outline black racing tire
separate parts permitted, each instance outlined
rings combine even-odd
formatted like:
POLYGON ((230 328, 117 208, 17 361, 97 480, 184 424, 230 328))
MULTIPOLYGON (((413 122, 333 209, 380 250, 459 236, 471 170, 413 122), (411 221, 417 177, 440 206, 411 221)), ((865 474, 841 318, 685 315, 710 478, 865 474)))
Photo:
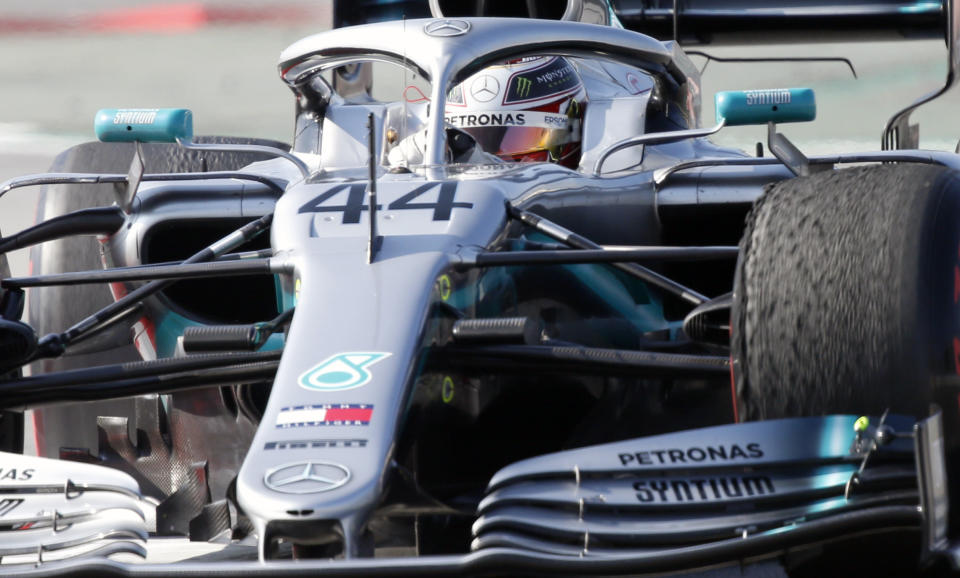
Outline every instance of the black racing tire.
MULTIPOLYGON (((45 407, 34 413, 38 428, 37 449, 40 455, 58 457, 60 447, 97 448, 96 416, 132 415, 132 400, 113 401, 45 407)), ((47 287, 31 289, 27 320, 41 336, 61 331, 113 301, 106 283, 63 287, 47 287)), ((235 170, 256 161, 267 160, 269 156, 257 153, 187 151, 174 144, 145 144, 142 149, 146 173, 235 170)), ((70 350, 62 357, 39 361, 31 366, 31 373, 36 374, 141 359, 131 343, 130 326, 119 324, 70 350)), ((74 237, 31 247, 30 262, 33 274, 46 274, 102 268, 100 244, 95 237, 74 237)), ((89 142, 67 149, 54 160, 49 172, 109 173, 126 174, 132 158, 133 144, 89 142)), ((113 205, 117 199, 113 185, 58 185, 41 188, 36 213, 37 222, 80 209, 113 205)), ((229 137, 198 137, 196 142, 254 144, 289 150, 290 146, 273 140, 229 137)))
POLYGON ((938 377, 960 374, 960 317, 957 304, 960 297, 960 174, 942 167, 906 164, 873 166, 819 173, 778 183, 767 190, 748 217, 736 271, 731 321, 736 403, 741 421, 839 413, 880 415, 884 410, 921 417, 929 414, 931 402, 940 402, 947 424, 956 423, 957 401, 944 398, 934 389, 938 377))

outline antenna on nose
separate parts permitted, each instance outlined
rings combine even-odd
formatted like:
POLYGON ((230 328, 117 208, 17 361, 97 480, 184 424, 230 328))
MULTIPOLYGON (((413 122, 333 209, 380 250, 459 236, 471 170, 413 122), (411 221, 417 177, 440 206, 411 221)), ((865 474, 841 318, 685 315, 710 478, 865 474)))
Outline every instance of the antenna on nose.
POLYGON ((377 234, 377 198, 376 179, 377 175, 376 160, 375 131, 375 118, 373 113, 369 113, 368 117, 369 179, 368 189, 369 193, 369 218, 370 224, 367 248, 367 260, 368 264, 373 262, 382 242, 382 237, 377 234))

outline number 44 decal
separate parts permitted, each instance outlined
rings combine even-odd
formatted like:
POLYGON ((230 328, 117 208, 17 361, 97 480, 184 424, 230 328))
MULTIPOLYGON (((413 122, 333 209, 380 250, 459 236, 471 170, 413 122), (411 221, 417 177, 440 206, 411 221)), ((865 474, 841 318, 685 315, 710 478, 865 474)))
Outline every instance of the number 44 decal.
MULTIPOLYGON (((433 221, 449 221, 453 208, 473 208, 472 203, 454 201, 458 183, 452 182, 424 184, 390 203, 386 209, 392 211, 426 209, 433 209, 433 221), (417 198, 438 187, 437 202, 412 202, 417 198)), ((366 184, 356 183, 335 186, 301 206, 298 213, 320 213, 327 212, 342 213, 342 224, 356 224, 360 222, 361 216, 368 208, 365 198, 366 184), (326 203, 345 191, 347 203, 339 205, 326 203)), ((377 209, 382 210, 382 205, 378 205, 377 209)))

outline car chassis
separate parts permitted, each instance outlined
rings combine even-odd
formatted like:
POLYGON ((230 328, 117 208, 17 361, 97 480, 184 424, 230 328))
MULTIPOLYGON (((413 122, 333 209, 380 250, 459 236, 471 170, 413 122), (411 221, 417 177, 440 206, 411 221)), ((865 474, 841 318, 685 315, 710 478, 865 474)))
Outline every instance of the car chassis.
MULTIPOLYGON (((743 249, 733 244, 662 244, 658 232, 699 212, 731 210, 741 219, 766 185, 834 170, 844 164, 960 166, 956 154, 902 149, 806 158, 776 128, 803 107, 725 108, 715 127, 699 128, 699 75, 679 46, 622 29, 575 22, 450 18, 388 22, 326 32, 297 42, 281 55, 281 75, 297 97, 297 131, 292 151, 261 145, 194 141, 189 110, 100 111, 97 123, 100 140, 135 142, 128 174, 65 172, 16 178, 2 185, 0 195, 25 186, 103 186, 116 193, 116 205, 70 212, 0 240, 2 252, 74 235, 100 235, 105 269, 4 278, 0 333, 8 379, 0 384, 7 421, 23 408, 138 396, 135 443, 125 419, 98 417, 101 448, 62 450, 60 461, 8 453, 0 475, 0 558, 37 554, 30 564, 4 566, 13 575, 329 574, 360 575, 523 573, 630 574, 688 570, 751 561, 883 530, 921 532, 923 563, 958 563, 950 541, 947 482, 956 419, 937 410, 920 417, 867 409, 860 415, 807 415, 741 423, 718 410, 709 428, 676 419, 674 431, 641 436, 609 432, 596 423, 570 443, 498 439, 500 452, 463 480, 436 474, 445 461, 466 468, 449 450, 460 419, 481 431, 462 453, 480 453, 495 427, 482 420, 485 411, 516 418, 574 405, 584 392, 609 391, 622 380, 643 392, 657 383, 729 398, 732 293, 713 298, 666 273, 690 263, 735 261, 743 249), (444 105, 450 88, 488 66, 531 55, 597 60, 653 78, 650 93, 595 100, 585 123, 584 154, 578 171, 546 163, 483 166, 451 164, 444 105), (421 166, 388 167, 389 131, 408 118, 408 103, 383 103, 341 95, 321 72, 370 60, 398 65, 430 82, 426 156, 421 166), (200 321, 171 291, 175 283, 244 276, 268 278, 279 314, 241 323, 200 321), (21 320, 25 288, 110 283, 115 300, 65 329, 39 338, 21 320), (256 544, 256 560, 127 563, 106 556, 147 553, 147 510, 155 510, 152 532, 256 544), (22 376, 15 370, 131 327, 144 360, 22 376), (151 145, 200 154, 256 154, 263 161, 233 169, 150 173, 151 145), (770 157, 750 157, 715 146, 703 138, 738 122, 768 124, 770 157), (204 244, 173 260, 156 256, 173 231, 209 223, 204 244), (187 412, 183 404, 216 398, 216 408, 177 434, 165 425, 153 436, 147 426, 187 412), (452 532, 469 520, 469 551, 431 553, 419 538, 452 532), (675 130, 641 130, 611 120, 635 116, 650 127, 655 112, 676 125, 675 130), (609 312, 628 300, 633 311, 625 338, 609 312), (136 466, 169 445, 162 473, 136 466), (539 405, 534 395, 503 393, 523 388, 561 401, 539 405), (202 437, 181 454, 175 435, 202 437), (542 283, 553 283, 559 298, 539 294, 542 283), (388 556, 398 544, 417 556, 388 556), (269 230, 269 247, 250 246, 269 230), (253 389, 270 390, 258 402, 253 389)), ((907 111, 885 133, 892 145, 905 133, 907 111)), ((507 434, 533 435, 534 428, 501 426, 507 434)))

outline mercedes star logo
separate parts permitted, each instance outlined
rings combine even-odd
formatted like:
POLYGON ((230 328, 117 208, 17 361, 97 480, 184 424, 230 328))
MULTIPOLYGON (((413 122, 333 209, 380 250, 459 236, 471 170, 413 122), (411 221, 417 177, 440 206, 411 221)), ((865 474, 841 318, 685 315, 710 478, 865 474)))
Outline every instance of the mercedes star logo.
POLYGON ((333 490, 342 486, 348 482, 351 476, 350 471, 344 466, 328 462, 314 461, 305 461, 284 465, 268 470, 265 475, 264 482, 267 487, 278 492, 292 494, 302 494, 319 493, 333 490))
POLYGON ((487 75, 482 75, 474 80, 471 86, 471 96, 477 101, 483 103, 490 101, 498 95, 500 90, 499 82, 493 76, 487 75))
POLYGON ((471 26, 469 22, 462 20, 441 19, 432 21, 424 26, 424 31, 427 35, 441 37, 450 37, 459 36, 465 34, 470 30, 471 26))

